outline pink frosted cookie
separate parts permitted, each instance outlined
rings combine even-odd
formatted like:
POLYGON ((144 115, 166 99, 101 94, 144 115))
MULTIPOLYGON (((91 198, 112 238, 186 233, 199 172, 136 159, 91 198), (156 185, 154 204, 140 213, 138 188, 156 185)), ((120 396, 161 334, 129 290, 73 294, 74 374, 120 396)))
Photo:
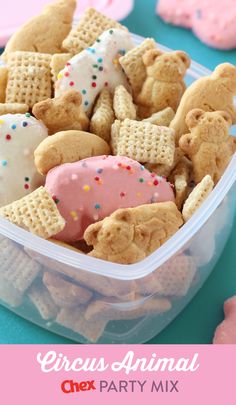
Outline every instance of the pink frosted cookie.
POLYGON ((47 174, 46 182, 45 186, 54 199, 61 214, 66 219, 66 225, 63 231, 56 235, 56 239, 70 242, 82 239, 85 229, 91 224, 106 217, 119 208, 127 208, 149 203, 169 201, 174 201, 174 194, 171 185, 163 178, 151 173, 138 162, 126 157, 114 156, 101 156, 85 159, 74 163, 64 164, 54 168, 47 174))
POLYGON ((236 296, 234 296, 226 301, 225 300, 224 307, 225 319, 216 329, 213 341, 214 344, 236 344, 236 296))
POLYGON ((157 7, 157 12, 165 21, 192 29, 196 36, 203 42, 210 46, 221 49, 232 49, 236 47, 236 4, 235 0, 226 0, 222 1, 210 0, 159 0, 157 7))

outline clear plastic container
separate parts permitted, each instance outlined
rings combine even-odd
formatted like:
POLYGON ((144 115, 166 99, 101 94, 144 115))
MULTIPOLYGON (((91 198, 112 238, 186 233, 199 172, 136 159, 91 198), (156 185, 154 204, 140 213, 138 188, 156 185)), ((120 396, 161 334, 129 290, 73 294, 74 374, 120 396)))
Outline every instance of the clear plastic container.
MULTIPOLYGON (((235 212, 236 182, 236 154, 232 159, 222 178, 208 198, 193 217, 170 239, 154 253, 141 262, 131 265, 121 265, 95 259, 62 247, 33 235, 0 218, 0 293, 1 303, 19 315, 51 331, 81 343, 142 343, 150 339, 164 329, 185 307, 201 287, 213 269, 223 250, 231 231, 235 212), (51 276, 67 281, 72 288, 69 299, 63 296, 65 290, 59 290, 51 285, 50 290, 55 300, 44 285, 45 277, 50 280, 51 276), (85 290, 81 290, 80 303, 72 299, 75 286, 82 286, 85 290)), ((193 62, 185 80, 188 84, 200 77, 211 74, 208 70, 193 62)), ((134 39, 137 44, 144 39, 134 35, 134 39)), ((168 49, 158 44, 161 49, 168 49)))

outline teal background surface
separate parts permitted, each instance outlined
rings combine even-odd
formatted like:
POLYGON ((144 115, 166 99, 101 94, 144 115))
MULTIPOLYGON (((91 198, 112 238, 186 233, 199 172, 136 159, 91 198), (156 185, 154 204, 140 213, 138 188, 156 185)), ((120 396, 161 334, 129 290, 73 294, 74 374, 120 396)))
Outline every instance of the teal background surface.
MULTIPOLYGON (((147 343, 160 344, 202 344, 211 343, 215 328, 219 322, 223 319, 223 312, 222 308, 224 300, 236 293, 236 222, 235 220, 232 234, 226 246, 222 255, 210 277, 192 301, 178 317, 161 333, 147 343)), ((174 49, 180 49, 184 50, 190 54, 191 58, 212 70, 218 64, 226 61, 236 64, 236 50, 230 51, 219 51, 209 48, 200 42, 190 31, 180 28, 165 24, 155 14, 155 0, 136 0, 134 11, 122 22, 128 27, 130 31, 145 37, 152 37, 160 43, 174 49)), ((3 307, 0 307, 0 343, 47 344, 59 344, 74 343, 69 340, 44 330, 21 318, 12 313, 3 307)))

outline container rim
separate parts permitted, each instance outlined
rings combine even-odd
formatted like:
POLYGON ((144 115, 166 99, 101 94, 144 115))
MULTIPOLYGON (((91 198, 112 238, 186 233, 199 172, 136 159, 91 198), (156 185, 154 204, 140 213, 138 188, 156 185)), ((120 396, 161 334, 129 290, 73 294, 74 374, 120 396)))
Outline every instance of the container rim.
MULTIPOLYGON (((236 152, 230 162, 224 174, 207 199, 187 223, 166 242, 158 249, 142 261, 134 264, 128 265, 113 263, 87 256, 60 246, 49 241, 41 238, 11 223, 5 219, 0 217, 0 230, 1 234, 26 248, 44 256, 71 267, 99 275, 125 281, 129 281, 145 277, 162 265, 179 251, 198 231, 205 223, 223 200, 233 185, 236 180, 236 152)), ((211 71, 192 60, 191 66, 188 72, 194 79, 211 74, 211 71)), ((131 34, 136 45, 142 42, 144 38, 135 34, 131 34)), ((170 49, 162 45, 157 43, 159 48, 166 51, 170 51, 170 49)))

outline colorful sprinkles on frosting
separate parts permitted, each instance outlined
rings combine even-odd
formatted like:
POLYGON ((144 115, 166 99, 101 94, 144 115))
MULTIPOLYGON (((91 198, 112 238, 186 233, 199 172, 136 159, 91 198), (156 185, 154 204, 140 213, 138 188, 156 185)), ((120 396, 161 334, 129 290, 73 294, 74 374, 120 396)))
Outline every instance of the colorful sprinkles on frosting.
POLYGON ((118 208, 134 207, 140 205, 154 203, 158 201, 162 201, 166 189, 172 200, 174 196, 167 184, 162 191, 161 178, 154 173, 153 175, 142 165, 134 160, 120 156, 103 155, 89 158, 71 164, 69 171, 65 171, 64 178, 60 166, 54 170, 59 172, 60 180, 60 184, 55 183, 54 177, 49 173, 47 177, 46 188, 50 190, 51 196, 55 192, 54 201, 58 200, 57 194, 61 200, 61 212, 67 223, 64 232, 60 237, 71 238, 75 237, 75 240, 82 238, 84 233, 84 229, 90 224, 98 221, 108 216, 118 208), (68 187, 65 194, 64 183, 64 179, 68 179, 71 189, 71 193, 68 187), (98 186, 101 184, 101 193, 98 186))
MULTIPOLYGON (((55 88, 63 91, 67 88, 76 88, 82 95, 82 102, 86 111, 94 100, 94 98, 97 94, 98 88, 100 91, 103 87, 107 88, 110 84, 104 74, 108 74, 111 69, 111 78, 116 71, 120 71, 122 75, 122 70, 119 61, 120 57, 126 55, 126 41, 129 45, 129 39, 122 36, 119 39, 119 33, 117 37, 111 39, 106 36, 104 38, 105 43, 109 39, 108 44, 110 44, 109 52, 105 50, 105 45, 102 48, 103 37, 97 39, 94 45, 88 47, 83 51, 89 53, 90 57, 86 56, 83 62, 83 56, 79 57, 70 63, 69 61, 63 70, 57 76, 58 81, 55 84, 55 88), (91 73, 91 78, 84 87, 80 87, 80 78, 78 73, 80 70, 80 61, 82 66, 86 66, 86 70, 91 73)), ((115 34, 115 30, 111 29, 107 31, 109 35, 115 34)))

